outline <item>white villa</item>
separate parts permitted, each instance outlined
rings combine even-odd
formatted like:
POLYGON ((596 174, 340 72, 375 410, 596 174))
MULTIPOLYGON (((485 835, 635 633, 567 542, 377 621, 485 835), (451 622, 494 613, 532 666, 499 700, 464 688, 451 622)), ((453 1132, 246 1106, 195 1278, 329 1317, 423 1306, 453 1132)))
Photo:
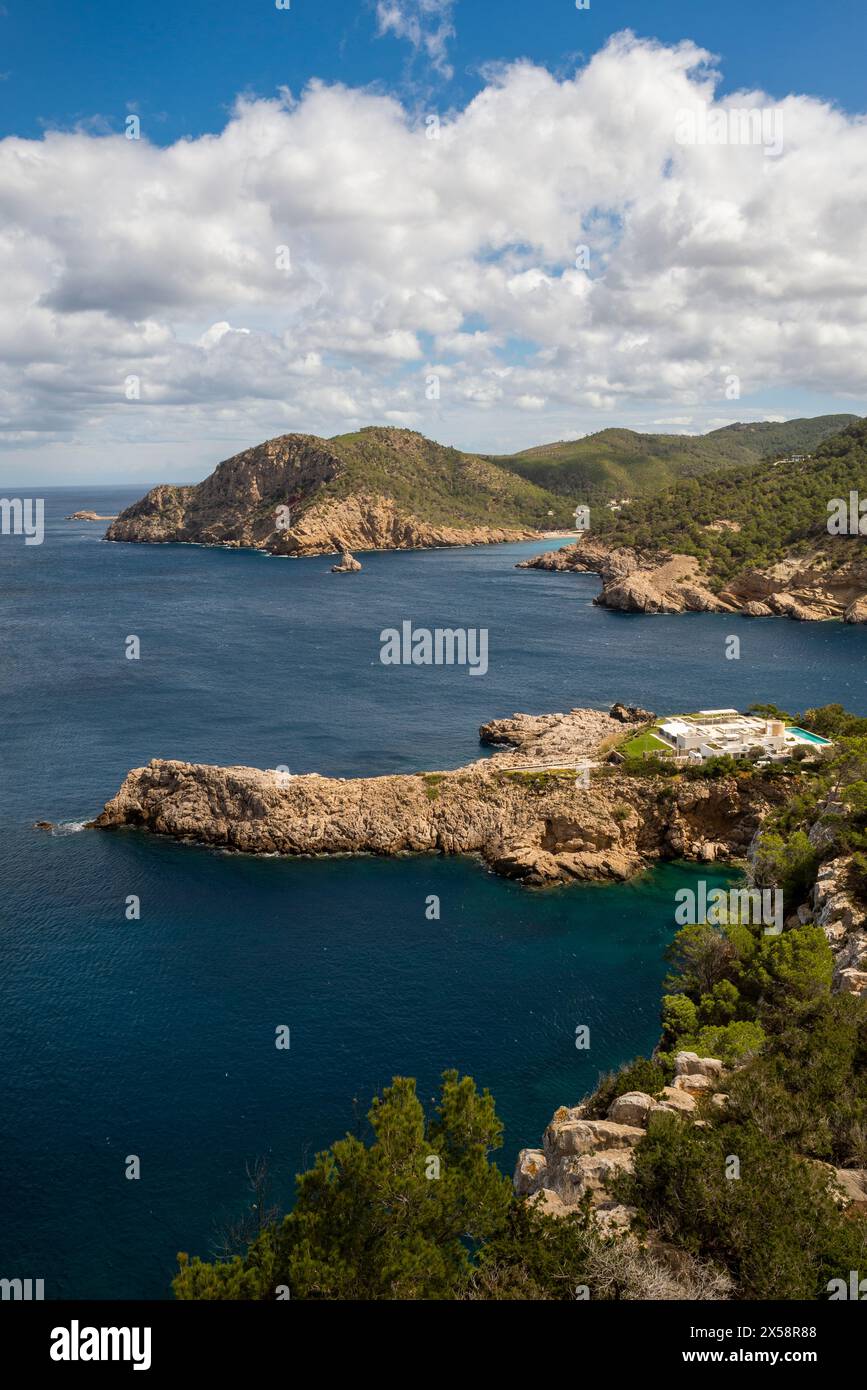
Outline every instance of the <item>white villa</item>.
POLYGON ((732 708, 702 710, 695 714, 672 717, 659 723, 653 730, 654 735, 673 752, 678 761, 701 763, 708 758, 728 754, 734 757, 752 756, 757 762, 786 760, 797 747, 829 746, 830 741, 794 726, 786 726, 783 720, 743 714, 732 708))

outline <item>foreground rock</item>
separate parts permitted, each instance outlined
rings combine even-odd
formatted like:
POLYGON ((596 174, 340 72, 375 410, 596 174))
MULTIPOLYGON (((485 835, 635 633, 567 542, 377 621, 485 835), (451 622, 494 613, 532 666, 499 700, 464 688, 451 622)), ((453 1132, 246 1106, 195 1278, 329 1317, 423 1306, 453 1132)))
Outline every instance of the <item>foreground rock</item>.
POLYGON ((351 573, 360 572, 362 568, 361 563, 357 560, 348 552, 344 552, 339 563, 332 566, 331 573, 351 573))
POLYGON ((544 1135, 542 1149, 523 1149, 518 1156, 513 1182, 517 1195, 532 1198, 550 1215, 564 1216, 588 1199, 597 1223, 604 1235, 623 1235, 629 1231, 635 1210, 621 1203, 612 1189, 618 1177, 634 1170, 633 1150, 644 1136, 655 1114, 664 1112, 684 1114, 694 1120, 699 1118, 696 1099, 680 1084, 688 1077, 702 1080, 709 1096, 718 1090, 723 1076, 723 1062, 712 1058, 701 1059, 689 1052, 677 1055, 675 1083, 655 1097, 643 1092, 629 1092, 614 1099, 604 1120, 588 1118, 588 1103, 557 1109, 544 1135))
MULTIPOLYGON (((494 871, 535 886, 572 880, 627 879, 658 859, 707 859, 709 845, 715 858, 743 858, 762 816, 783 793, 776 784, 730 778, 672 782, 610 772, 585 779, 567 766, 548 770, 526 766, 526 745, 518 740, 517 748, 453 771, 346 779, 159 760, 129 773, 120 790, 93 824, 101 829, 135 826, 208 845, 251 853, 292 855, 436 853, 481 855, 494 871)), ((575 710, 566 715, 542 717, 542 728, 526 732, 545 759, 576 761, 604 750, 610 728, 624 726, 601 712, 575 710)), ((523 727, 526 715, 498 722, 495 732, 505 740, 511 725, 523 727)))
POLYGON ((599 606, 649 614, 686 612, 740 612, 754 617, 783 616, 802 621, 835 619, 853 623, 867 622, 867 558, 862 547, 853 545, 843 552, 827 543, 818 544, 805 554, 790 557, 764 569, 747 569, 716 592, 695 557, 613 546, 589 537, 569 546, 521 561, 518 568, 598 573, 603 588, 593 601, 599 606))
MULTIPOLYGON (((613 1189, 618 1178, 634 1170, 634 1150, 658 1114, 674 1113, 691 1123, 705 1123, 706 1105, 725 1107, 725 1067, 719 1058, 701 1058, 690 1052, 679 1052, 675 1058, 675 1081, 655 1096, 642 1092, 628 1092, 614 1099, 604 1120, 588 1118, 589 1101, 557 1110, 545 1132, 541 1149, 522 1149, 518 1156, 513 1179, 515 1194, 532 1199, 548 1214, 562 1218, 588 1200, 601 1234, 627 1236, 636 1210, 621 1203, 613 1189)), ((867 1209, 867 1169, 838 1169, 822 1163, 828 1174, 829 1186, 840 1206, 867 1209)))

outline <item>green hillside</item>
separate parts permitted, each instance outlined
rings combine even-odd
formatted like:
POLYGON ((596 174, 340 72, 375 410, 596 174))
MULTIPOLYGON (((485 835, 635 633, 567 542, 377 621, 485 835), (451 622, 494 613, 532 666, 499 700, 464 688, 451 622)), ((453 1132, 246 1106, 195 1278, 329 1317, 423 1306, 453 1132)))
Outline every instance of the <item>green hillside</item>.
MULTIPOLYGON (((800 463, 766 462, 716 473, 711 477, 684 479, 645 502, 626 506, 619 515, 600 514, 594 533, 619 544, 663 549, 697 555, 709 577, 720 584, 745 567, 765 565, 817 543, 828 544, 828 502, 834 498, 846 498, 852 488, 867 496, 867 419, 857 421, 819 445, 813 457, 800 463), (707 530, 720 520, 734 523, 739 529, 707 530)), ((842 556, 848 547, 836 547, 842 556)))
POLYGON ((323 486, 316 496, 317 502, 328 496, 344 498, 364 491, 392 497, 400 506, 427 521, 452 525, 463 523, 511 526, 522 524, 542 529, 573 526, 573 504, 491 461, 438 444, 415 431, 374 426, 327 440, 328 448, 346 465, 336 478, 323 486))
POLYGON ((510 456, 491 457, 491 461, 554 493, 597 506, 613 498, 645 496, 685 477, 698 477, 725 469, 752 467, 767 456, 812 452, 820 442, 859 418, 852 415, 834 415, 777 423, 735 424, 698 436, 644 434, 625 429, 607 429, 582 439, 538 446, 510 456))

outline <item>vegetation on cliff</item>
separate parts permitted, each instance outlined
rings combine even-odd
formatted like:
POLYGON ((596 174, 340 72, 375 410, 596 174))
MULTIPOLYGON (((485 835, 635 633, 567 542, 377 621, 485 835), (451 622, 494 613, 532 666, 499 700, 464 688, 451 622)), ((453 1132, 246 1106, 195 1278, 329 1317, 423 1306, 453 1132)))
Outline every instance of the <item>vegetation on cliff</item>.
MULTIPOLYGON (((614 1098, 640 1092, 659 1097, 673 1077, 677 1051, 713 1055, 729 1067, 724 1095, 708 1095, 697 1112, 703 1123, 671 1112, 654 1114, 634 1150, 634 1164, 614 1182, 615 1196, 633 1211, 632 1234, 603 1235, 587 1203, 556 1218, 515 1192, 492 1160, 503 1136, 492 1097, 455 1072, 445 1072, 438 1108, 427 1118, 410 1079, 398 1077, 370 1109, 368 1142, 356 1135, 337 1141, 298 1181, 297 1202, 284 1219, 268 1219, 238 1253, 211 1263, 182 1255, 173 1290, 180 1299, 508 1299, 541 1300, 660 1298, 827 1299, 831 1282, 867 1265, 867 1222, 862 1205, 841 1209, 835 1191, 835 1169, 867 1169, 867 996, 834 991, 832 950, 820 924, 793 915, 778 935, 733 915, 727 922, 686 925, 671 942, 658 1050, 603 1077, 581 1111, 590 1120, 605 1118, 614 1098)), ((843 854, 852 860, 854 897, 867 904, 857 862, 867 847, 867 721, 833 705, 799 715, 799 723, 836 740, 811 773, 794 777, 786 802, 769 810, 755 848, 758 881, 783 888, 791 907, 801 902, 824 861, 843 854)))

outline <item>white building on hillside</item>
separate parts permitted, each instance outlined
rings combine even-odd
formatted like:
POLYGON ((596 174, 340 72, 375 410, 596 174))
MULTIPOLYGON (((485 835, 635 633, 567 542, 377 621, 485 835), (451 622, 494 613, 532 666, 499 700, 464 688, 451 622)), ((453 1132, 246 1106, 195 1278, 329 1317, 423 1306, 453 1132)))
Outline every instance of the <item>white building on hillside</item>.
POLYGON ((657 737, 669 745, 679 760, 700 762, 715 756, 750 757, 755 759, 782 760, 790 756, 796 747, 828 745, 829 741, 794 727, 787 728, 783 720, 743 714, 732 708, 700 710, 697 714, 673 717, 661 722, 655 730, 657 737))

